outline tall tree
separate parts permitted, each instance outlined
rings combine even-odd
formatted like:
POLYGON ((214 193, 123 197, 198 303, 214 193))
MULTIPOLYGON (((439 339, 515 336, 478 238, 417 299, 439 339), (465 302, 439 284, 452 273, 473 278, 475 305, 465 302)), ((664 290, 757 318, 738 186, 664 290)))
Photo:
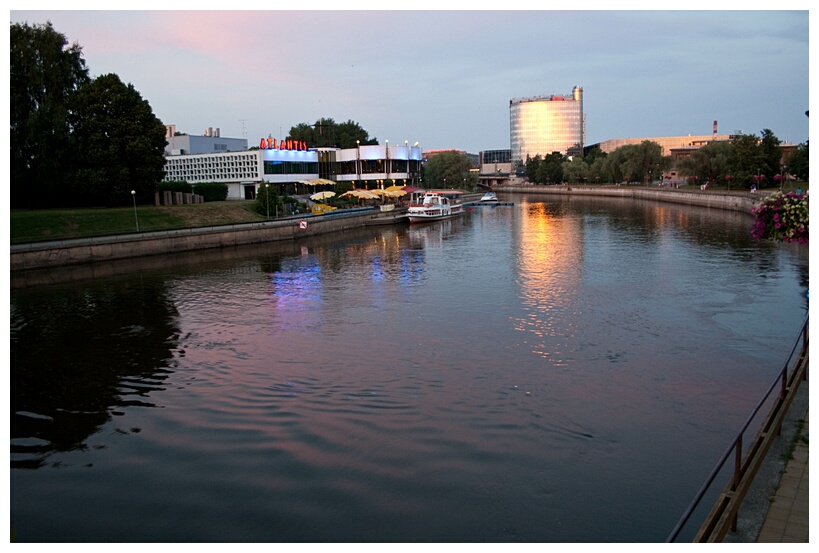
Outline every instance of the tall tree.
POLYGON ((50 22, 44 25, 12 24, 10 30, 10 147, 11 207, 36 207, 54 197, 54 192, 61 189, 66 159, 64 147, 69 135, 68 112, 68 100, 72 93, 89 80, 88 73, 80 46, 76 42, 69 47, 65 36, 55 30, 50 22))
POLYGON ((470 172, 471 164, 469 157, 465 153, 454 151, 447 151, 435 155, 426 162, 423 167, 424 174, 423 181, 427 188, 472 188, 476 184, 477 178, 470 172))
POLYGON ((688 157, 678 162, 677 168, 682 175, 697 177, 700 182, 716 182, 729 174, 733 152, 733 146, 727 142, 714 142, 696 150, 688 157))
POLYGON ((357 123, 351 120, 338 124, 331 118, 321 118, 314 124, 300 123, 290 129, 288 138, 303 141, 310 147, 321 147, 354 148, 357 144, 364 145, 373 145, 378 144, 377 138, 370 138, 368 132, 357 123))
POLYGON ((781 168, 782 155, 780 147, 781 142, 770 129, 764 129, 761 134, 761 140, 759 146, 761 152, 761 156, 764 161, 764 167, 763 171, 766 176, 766 181, 770 183, 775 183, 774 176, 780 172, 781 168))
MULTIPOLYGON (((758 174, 762 176, 766 175, 766 165, 765 160, 759 145, 760 140, 757 136, 753 135, 738 135, 731 140, 731 144, 733 148, 733 153, 729 170, 734 177, 734 182, 738 183, 740 186, 749 187, 754 183, 754 176, 758 174)), ((772 183, 764 181, 758 186, 762 187, 772 183)))
POLYGON ((73 130, 70 143, 75 162, 72 182, 68 188, 72 193, 69 203, 88 205, 120 205, 132 202, 131 191, 136 191, 136 200, 149 200, 164 173, 165 126, 154 114, 148 102, 144 100, 131 84, 125 85, 116 74, 108 74, 99 77, 80 88, 71 98, 71 122, 73 130))
POLYGON ((796 149, 792 155, 787 159, 787 165, 789 173, 795 175, 798 180, 807 181, 809 180, 809 143, 807 142, 797 145, 796 149))
POLYGON ((525 163, 525 174, 528 180, 533 183, 538 183, 537 176, 540 166, 543 161, 540 154, 536 154, 534 158, 530 157, 527 153, 527 157, 525 163))
POLYGON ((588 181, 589 175, 589 166, 581 156, 575 156, 570 160, 564 161, 562 165, 564 177, 568 182, 577 183, 584 183, 588 181))
POLYGON ((564 179, 563 164, 568 158, 558 151, 554 151, 544 157, 543 162, 540 167, 538 172, 537 181, 542 184, 557 184, 562 183, 564 179))

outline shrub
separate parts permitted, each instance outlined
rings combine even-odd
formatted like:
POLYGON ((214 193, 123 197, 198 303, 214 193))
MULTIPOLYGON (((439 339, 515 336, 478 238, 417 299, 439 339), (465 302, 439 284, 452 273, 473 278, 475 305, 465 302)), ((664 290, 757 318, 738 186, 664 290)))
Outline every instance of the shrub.
POLYGON ((807 193, 798 193, 794 192, 785 194, 778 191, 765 198, 758 206, 753 209, 755 220, 752 230, 752 235, 756 240, 768 239, 802 243, 808 243, 809 231, 808 226, 809 220, 808 197, 807 193))
POLYGON ((193 193, 202 196, 204 202, 225 201, 228 195, 228 186, 223 183, 209 182, 199 183, 192 185, 185 181, 164 181, 157 184, 156 190, 160 191, 167 190, 174 192, 193 193))
POLYGON ((199 183, 194 185, 194 193, 202 196, 205 202, 222 201, 226 201, 228 194, 228 184, 212 182, 207 182, 205 183, 199 183))

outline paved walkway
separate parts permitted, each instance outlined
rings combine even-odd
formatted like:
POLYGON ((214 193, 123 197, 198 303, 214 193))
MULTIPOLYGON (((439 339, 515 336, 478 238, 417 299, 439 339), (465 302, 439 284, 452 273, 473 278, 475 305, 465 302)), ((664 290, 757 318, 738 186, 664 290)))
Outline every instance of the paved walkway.
POLYGON ((801 436, 797 438, 793 455, 787 464, 757 540, 760 543, 809 543, 809 483, 808 472, 809 467, 808 444, 808 415, 806 414, 801 436))

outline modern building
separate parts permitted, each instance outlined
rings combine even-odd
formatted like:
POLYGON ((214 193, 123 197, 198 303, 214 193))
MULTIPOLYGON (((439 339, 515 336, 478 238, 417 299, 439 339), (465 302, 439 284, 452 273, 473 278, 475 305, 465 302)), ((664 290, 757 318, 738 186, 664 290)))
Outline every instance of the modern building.
POLYGON ((220 136, 220 129, 209 127, 203 135, 192 135, 176 132, 176 125, 166 125, 166 142, 165 155, 202 154, 213 153, 246 151, 249 147, 246 139, 225 138, 220 136))
POLYGON ((422 154, 417 142, 411 147, 406 140, 403 145, 390 145, 388 141, 383 145, 361 146, 349 149, 327 148, 308 149, 306 144, 289 141, 271 142, 271 147, 251 150, 188 154, 184 153, 170 154, 166 152, 165 181, 182 181, 192 184, 208 182, 225 183, 228 187, 228 200, 254 199, 259 187, 265 184, 277 185, 280 193, 308 193, 318 185, 331 185, 336 182, 348 182, 357 187, 375 188, 384 186, 387 182, 402 185, 420 182, 422 154))
POLYGON ((508 149, 504 150, 489 150, 481 151, 479 157, 479 182, 482 187, 490 187, 508 183, 513 174, 512 167, 511 150, 508 149))
POLYGON ((583 88, 575 86, 570 95, 557 95, 510 99, 510 143, 513 167, 516 173, 522 175, 527 157, 545 156, 554 152, 559 152, 565 155, 579 155, 583 151, 585 131, 585 119, 583 109, 583 88))

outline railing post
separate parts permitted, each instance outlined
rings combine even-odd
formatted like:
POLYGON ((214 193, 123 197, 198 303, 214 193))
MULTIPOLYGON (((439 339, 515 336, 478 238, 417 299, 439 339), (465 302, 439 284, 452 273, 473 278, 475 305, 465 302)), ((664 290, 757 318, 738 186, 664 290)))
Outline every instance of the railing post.
POLYGON ((734 483, 734 488, 736 488, 740 482, 741 474, 742 448, 743 435, 744 434, 740 433, 737 439, 735 454, 735 460, 734 483))
MULTIPOLYGON (((740 433, 737 439, 736 447, 734 481, 733 490, 736 491, 739 487, 741 477, 743 438, 743 433, 740 433)), ((738 519, 738 512, 732 517, 731 528, 734 533, 737 529, 738 519)))

